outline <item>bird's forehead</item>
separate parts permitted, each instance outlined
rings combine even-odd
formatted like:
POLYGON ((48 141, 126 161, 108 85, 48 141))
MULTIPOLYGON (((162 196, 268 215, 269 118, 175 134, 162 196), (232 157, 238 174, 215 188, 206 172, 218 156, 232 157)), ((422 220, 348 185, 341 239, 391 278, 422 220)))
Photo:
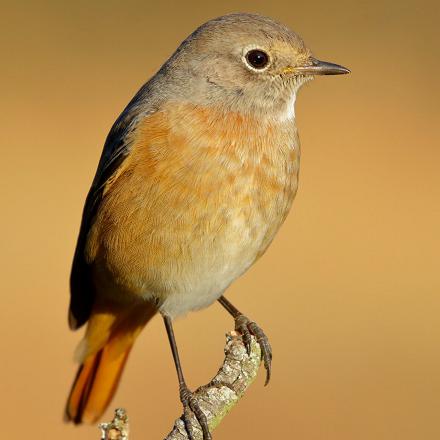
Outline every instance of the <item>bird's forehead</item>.
POLYGON ((250 14, 230 14, 207 22, 195 31, 192 37, 200 42, 220 48, 233 47, 242 47, 254 44, 254 45, 273 49, 282 52, 295 50, 301 52, 306 50, 303 40, 295 33, 284 25, 266 17, 250 14))

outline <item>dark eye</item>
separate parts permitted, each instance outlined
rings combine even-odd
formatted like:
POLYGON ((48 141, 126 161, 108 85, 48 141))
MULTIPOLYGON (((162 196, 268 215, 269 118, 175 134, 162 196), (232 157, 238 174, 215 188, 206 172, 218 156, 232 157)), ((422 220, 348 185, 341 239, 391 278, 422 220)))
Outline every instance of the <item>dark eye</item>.
POLYGON ((246 55, 246 59, 250 65, 256 69, 262 69, 267 66, 267 65, 269 61, 269 57, 267 53, 261 50, 255 49, 254 50, 250 50, 246 55))

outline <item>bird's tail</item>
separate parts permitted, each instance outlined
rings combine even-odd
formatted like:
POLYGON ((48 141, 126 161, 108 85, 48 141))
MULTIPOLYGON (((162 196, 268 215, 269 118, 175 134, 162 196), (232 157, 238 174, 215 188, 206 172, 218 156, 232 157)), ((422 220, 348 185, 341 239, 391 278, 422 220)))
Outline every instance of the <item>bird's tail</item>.
POLYGON ((107 408, 117 388, 122 372, 130 351, 136 338, 145 325, 154 315, 156 311, 152 306, 138 304, 136 308, 129 309, 122 313, 116 313, 112 310, 96 311, 91 315, 85 336, 77 349, 76 356, 81 364, 74 381, 67 402, 65 412, 65 420, 78 424, 83 422, 92 423, 96 422, 107 408))

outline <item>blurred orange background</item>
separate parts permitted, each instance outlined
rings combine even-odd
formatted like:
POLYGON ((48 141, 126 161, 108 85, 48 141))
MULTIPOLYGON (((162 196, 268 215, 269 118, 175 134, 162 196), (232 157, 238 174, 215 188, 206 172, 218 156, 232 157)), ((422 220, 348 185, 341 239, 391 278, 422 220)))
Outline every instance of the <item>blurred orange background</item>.
MULTIPOLYGON (((68 277, 83 205, 108 129, 131 97, 195 27, 210 18, 233 11, 257 12, 277 18, 298 32, 319 58, 351 67, 350 76, 318 78, 301 90, 296 111, 302 142, 300 189, 293 210, 268 253, 227 292, 233 302, 268 332, 274 349, 273 378, 269 387, 263 388, 264 373, 214 433, 215 440, 284 438, 305 440, 440 439, 440 168, 438 44, 440 39, 438 2, 408 1, 286 1, 156 2, 126 1, 2 2, 0 89, 2 112, 0 185, 2 198, 0 266, 2 274, 0 393, 3 438, 99 439, 97 427, 74 427, 62 423, 62 411, 76 368, 71 357, 81 335, 67 329, 68 277)), ((131 418, 133 439, 162 439, 181 411, 173 362, 161 320, 157 318, 144 330, 132 354, 112 407, 125 406, 131 418)), ((192 388, 207 382, 216 371, 223 357, 224 335, 234 324, 218 304, 177 321, 175 330, 188 383, 192 388)), ((110 409, 103 420, 112 418, 110 409)))

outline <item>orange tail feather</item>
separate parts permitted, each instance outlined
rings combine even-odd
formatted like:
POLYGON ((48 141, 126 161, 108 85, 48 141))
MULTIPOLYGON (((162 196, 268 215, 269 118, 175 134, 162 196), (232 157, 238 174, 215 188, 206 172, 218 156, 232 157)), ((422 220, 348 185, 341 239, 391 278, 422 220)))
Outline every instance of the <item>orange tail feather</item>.
POLYGON ((109 356, 109 344, 95 354, 91 356, 80 366, 69 396, 66 408, 66 418, 76 424, 84 422, 89 423, 93 423, 97 421, 103 413, 109 404, 117 387, 131 347, 129 347, 117 357, 113 358, 109 356))
POLYGON ((116 390, 124 367, 130 351, 136 338, 149 319, 156 313, 152 306, 147 309, 139 307, 135 312, 116 315, 112 313, 93 313, 90 319, 85 337, 79 347, 79 355, 82 360, 69 395, 65 411, 65 421, 71 421, 77 424, 84 422, 93 423, 97 421, 107 408, 116 390))

